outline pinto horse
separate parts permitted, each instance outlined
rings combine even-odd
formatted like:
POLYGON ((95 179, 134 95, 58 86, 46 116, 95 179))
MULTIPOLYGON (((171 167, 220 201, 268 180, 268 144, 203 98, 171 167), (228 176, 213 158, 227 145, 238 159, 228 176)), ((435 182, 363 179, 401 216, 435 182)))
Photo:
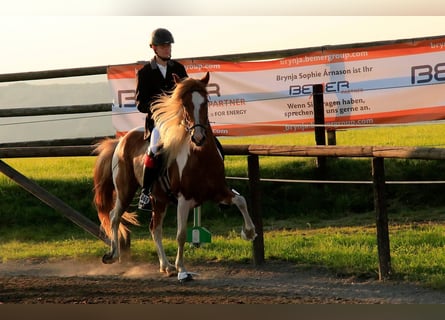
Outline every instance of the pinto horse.
MULTIPOLYGON (((207 200, 226 205, 236 204, 244 219, 241 235, 245 240, 253 240, 256 236, 255 227, 249 215, 245 198, 229 188, 226 182, 223 158, 218 150, 208 119, 208 94, 206 89, 209 79, 209 72, 201 79, 187 78, 180 82, 176 79, 176 85, 171 95, 162 95, 153 106, 153 118, 160 133, 161 144, 160 153, 165 168, 164 172, 152 187, 152 202, 153 208, 150 226, 150 230, 155 243, 160 265, 160 271, 172 275, 176 274, 181 282, 192 278, 185 268, 183 257, 188 216, 191 209, 197 207, 207 200), (162 227, 167 207, 172 202, 177 204, 177 232, 176 236, 178 247, 174 266, 169 262, 165 253, 162 242, 162 227)), ((110 252, 103 256, 103 263, 112 263, 120 259, 119 239, 128 235, 128 225, 138 223, 135 213, 127 213, 128 208, 137 190, 142 184, 142 174, 144 158, 148 146, 141 130, 134 129, 120 139, 108 139, 99 144, 95 151, 98 155, 94 170, 94 199, 102 229, 111 241, 110 252)))

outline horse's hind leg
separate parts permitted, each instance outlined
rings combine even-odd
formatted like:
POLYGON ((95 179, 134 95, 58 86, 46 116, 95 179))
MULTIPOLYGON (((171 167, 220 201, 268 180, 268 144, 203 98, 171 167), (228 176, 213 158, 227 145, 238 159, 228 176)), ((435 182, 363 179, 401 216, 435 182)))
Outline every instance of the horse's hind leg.
POLYGON ((255 239, 257 235, 255 231, 255 226, 251 219, 249 214, 248 212, 247 205, 246 201, 244 197, 236 193, 232 199, 232 203, 234 203, 238 208, 242 214, 242 215, 244 219, 244 224, 241 233, 242 238, 246 240, 253 240, 255 239))
POLYGON ((110 264, 120 259, 119 226, 120 228, 121 218, 129 204, 135 192, 135 188, 132 183, 128 179, 128 174, 129 170, 119 162, 118 151, 118 147, 113 154, 112 165, 113 183, 114 183, 116 195, 114 207, 110 212, 109 216, 110 218, 110 226, 111 232, 110 239, 111 241, 110 252, 104 255, 102 259, 103 263, 110 264))
POLYGON ((110 239, 111 241, 110 252, 104 255, 101 261, 106 264, 111 264, 118 260, 120 256, 119 243, 119 227, 122 215, 124 211, 118 199, 115 206, 112 211, 111 209, 110 215, 111 235, 110 239))

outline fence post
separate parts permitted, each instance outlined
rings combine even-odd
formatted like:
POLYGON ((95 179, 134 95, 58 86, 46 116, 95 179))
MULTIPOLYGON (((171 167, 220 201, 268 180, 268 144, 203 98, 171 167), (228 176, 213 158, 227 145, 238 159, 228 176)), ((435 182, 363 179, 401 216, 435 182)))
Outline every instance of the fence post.
POLYGON ((392 271, 391 268, 390 247, 388 225, 388 218, 386 205, 385 184, 384 158, 376 157, 372 159, 372 170, 374 194, 374 201, 376 216, 377 242, 378 246, 379 268, 379 280, 384 280, 389 279, 392 271))
POLYGON ((250 208, 252 219, 256 230, 257 236, 253 242, 253 261, 255 265, 259 265, 263 263, 265 259, 264 256, 264 245, 263 226, 261 214, 261 205, 260 184, 259 159, 258 155, 250 155, 247 157, 248 163, 248 168, 249 186, 251 195, 251 199, 250 208))
MULTIPOLYGON (((317 84, 313 86, 313 92, 314 114, 315 134, 316 145, 326 145, 325 127, 324 126, 325 122, 324 115, 324 105, 323 88, 323 84, 317 84)), ((326 165, 326 157, 322 157, 318 156, 317 159, 317 167, 324 173, 326 165)))
POLYGON ((336 130, 334 129, 328 129, 327 132, 328 141, 328 145, 336 145, 336 130))

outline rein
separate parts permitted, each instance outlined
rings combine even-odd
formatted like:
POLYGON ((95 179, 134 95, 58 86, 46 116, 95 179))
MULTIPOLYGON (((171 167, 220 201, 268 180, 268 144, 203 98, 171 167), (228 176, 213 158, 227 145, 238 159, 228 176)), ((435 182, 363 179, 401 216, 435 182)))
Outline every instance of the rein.
POLYGON ((184 123, 186 121, 184 121, 182 122, 181 122, 184 127, 186 131, 186 132, 191 133, 195 128, 200 127, 204 129, 207 129, 207 126, 200 124, 196 124, 192 126, 188 126, 184 123))

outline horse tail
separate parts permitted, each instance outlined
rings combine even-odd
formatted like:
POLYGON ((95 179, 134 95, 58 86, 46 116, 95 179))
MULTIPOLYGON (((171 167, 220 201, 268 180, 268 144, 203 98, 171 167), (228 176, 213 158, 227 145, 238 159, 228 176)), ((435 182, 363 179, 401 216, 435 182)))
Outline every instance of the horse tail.
MULTIPOLYGON (((98 154, 93 174, 94 188, 94 203, 97 210, 101 228, 105 233, 108 238, 111 238, 111 226, 109 213, 114 208, 116 195, 113 177, 113 172, 112 163, 114 152, 119 141, 119 139, 115 139, 107 138, 97 145, 92 154, 98 154)), ((121 218, 124 223, 119 224, 119 235, 126 239, 129 233, 128 225, 139 225, 136 214, 132 213, 124 212, 121 218)))
POLYGON ((109 238, 111 235, 111 229, 109 213, 114 208, 115 194, 115 189, 113 181, 112 168, 112 160, 115 149, 119 141, 118 139, 114 139, 108 138, 99 143, 93 152, 93 153, 98 155, 96 161, 93 174, 94 188, 94 203, 98 213, 98 216, 102 229, 109 238))

